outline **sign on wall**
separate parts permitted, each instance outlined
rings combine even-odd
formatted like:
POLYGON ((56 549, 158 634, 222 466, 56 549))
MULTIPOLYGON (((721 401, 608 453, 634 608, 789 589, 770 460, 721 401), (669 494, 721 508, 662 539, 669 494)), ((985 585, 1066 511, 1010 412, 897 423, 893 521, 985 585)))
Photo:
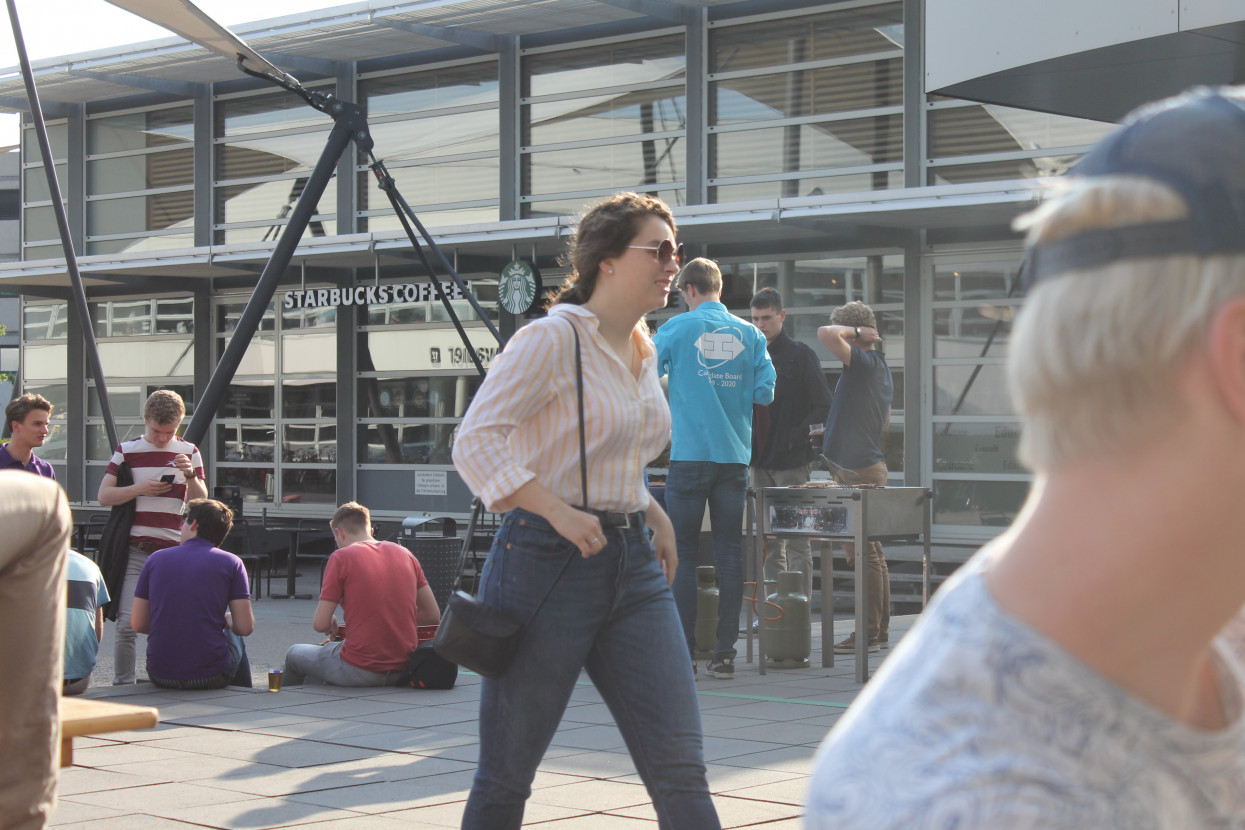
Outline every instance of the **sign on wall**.
POLYGON ((498 291, 500 305, 511 314, 520 315, 528 313, 538 298, 542 296, 542 283, 539 271, 533 264, 523 260, 513 260, 504 267, 500 273, 498 291))
MULTIPOLYGON (((379 305, 424 302, 439 299, 431 282, 402 284, 358 286, 342 288, 326 288, 287 291, 284 296, 283 309, 297 309, 331 307, 346 305, 379 305)), ((465 295, 456 283, 441 283, 448 298, 452 300, 464 299, 465 295)))

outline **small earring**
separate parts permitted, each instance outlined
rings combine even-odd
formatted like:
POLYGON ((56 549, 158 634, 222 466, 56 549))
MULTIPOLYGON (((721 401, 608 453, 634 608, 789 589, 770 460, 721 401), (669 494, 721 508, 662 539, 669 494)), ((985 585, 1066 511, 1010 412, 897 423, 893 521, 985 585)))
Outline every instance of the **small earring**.
POLYGON ((612 274, 613 273, 613 269, 612 268, 608 268, 607 271, 608 274, 612 274))

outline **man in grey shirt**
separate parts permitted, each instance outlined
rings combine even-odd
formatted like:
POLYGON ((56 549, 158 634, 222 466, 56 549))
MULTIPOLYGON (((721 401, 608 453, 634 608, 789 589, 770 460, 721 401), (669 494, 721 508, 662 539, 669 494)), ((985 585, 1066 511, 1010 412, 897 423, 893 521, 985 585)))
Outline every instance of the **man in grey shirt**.
POLYGON ((1008 370, 1013 395, 1025 423, 1019 456, 1036 474, 1028 502, 1010 530, 976 555, 942 590, 922 619, 825 741, 815 762, 807 812, 809 828, 1165 828, 1245 828, 1245 676, 1236 653, 1240 640, 1224 632, 1245 605, 1245 511, 1240 508, 1245 456, 1245 94, 1205 89, 1139 111, 1074 167, 1069 189, 1022 221, 1031 243, 1024 274, 1031 291, 1012 335, 1008 370))

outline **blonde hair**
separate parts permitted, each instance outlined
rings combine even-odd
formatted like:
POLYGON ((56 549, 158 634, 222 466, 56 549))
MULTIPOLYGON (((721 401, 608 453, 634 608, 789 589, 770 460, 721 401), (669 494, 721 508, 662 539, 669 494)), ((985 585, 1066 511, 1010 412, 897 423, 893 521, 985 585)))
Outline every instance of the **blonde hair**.
POLYGON ((336 529, 340 529, 351 535, 363 532, 370 532, 371 528, 370 511, 365 506, 353 501, 342 504, 335 512, 330 522, 330 526, 336 529))
POLYGON ((701 294, 720 294, 723 286, 722 274, 716 262, 699 256, 687 263, 683 268, 678 277, 678 285, 680 289, 684 289, 689 285, 693 287, 701 294))
MULTIPOLYGON (((1118 260, 1101 267, 1070 272, 1038 283, 1031 291, 1013 329, 1007 372, 1012 397, 1025 422, 1019 449, 1021 461, 1037 472, 1048 470, 1074 458, 1109 455, 1177 425, 1181 412, 1171 392, 1189 352, 1217 309, 1228 299, 1245 293, 1245 256, 1205 256, 1183 255, 1118 260)), ((1028 230, 1029 244, 1047 244, 1091 230, 1178 220, 1189 213, 1183 200, 1174 190, 1156 181, 1134 176, 1101 176, 1077 184, 1015 223, 1018 229, 1028 230)))

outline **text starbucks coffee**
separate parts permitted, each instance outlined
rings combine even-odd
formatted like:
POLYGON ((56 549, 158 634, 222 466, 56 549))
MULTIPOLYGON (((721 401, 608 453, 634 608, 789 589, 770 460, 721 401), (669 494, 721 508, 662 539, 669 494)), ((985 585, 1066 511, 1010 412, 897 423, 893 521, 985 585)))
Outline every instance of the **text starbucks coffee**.
MULTIPOLYGON (((388 285, 379 285, 285 291, 283 309, 297 309, 331 307, 346 305, 378 305, 423 302, 439 299, 431 282, 388 285)), ((455 283, 441 283, 447 297, 452 300, 463 299, 465 296, 455 283)))

